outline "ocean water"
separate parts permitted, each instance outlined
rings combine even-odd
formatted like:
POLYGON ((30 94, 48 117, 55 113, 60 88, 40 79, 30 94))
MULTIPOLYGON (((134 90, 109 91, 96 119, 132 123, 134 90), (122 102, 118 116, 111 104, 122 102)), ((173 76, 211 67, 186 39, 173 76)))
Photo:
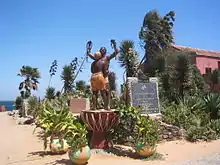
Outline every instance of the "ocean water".
POLYGON ((6 111, 11 111, 15 109, 14 105, 14 101, 0 101, 0 105, 4 105, 6 109, 6 111))

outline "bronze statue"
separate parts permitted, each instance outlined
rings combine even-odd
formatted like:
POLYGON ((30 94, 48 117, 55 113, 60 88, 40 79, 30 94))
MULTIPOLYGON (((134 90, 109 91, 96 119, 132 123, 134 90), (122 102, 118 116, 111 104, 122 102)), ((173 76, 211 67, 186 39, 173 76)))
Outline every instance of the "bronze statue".
POLYGON ((110 102, 110 98, 109 83, 108 78, 109 70, 109 66, 110 60, 114 58, 119 53, 119 49, 116 48, 116 46, 115 41, 113 40, 111 41, 114 45, 113 44, 114 51, 115 52, 108 56, 106 56, 107 50, 105 47, 101 47, 100 50, 93 55, 90 53, 91 49, 91 45, 90 47, 87 47, 87 54, 91 59, 96 60, 92 63, 91 68, 92 75, 91 78, 91 86, 93 94, 92 99, 93 104, 93 108, 91 109, 97 109, 97 103, 98 93, 100 90, 104 104, 104 108, 105 110, 109 110, 110 108, 109 106, 110 102), (113 43, 112 41, 114 41, 114 43, 113 43))

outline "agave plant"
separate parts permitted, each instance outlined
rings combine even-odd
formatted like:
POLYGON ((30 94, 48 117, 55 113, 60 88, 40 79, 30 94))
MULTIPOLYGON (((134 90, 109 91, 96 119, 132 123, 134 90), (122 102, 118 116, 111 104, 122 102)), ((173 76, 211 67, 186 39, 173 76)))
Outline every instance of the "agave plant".
POLYGON ((218 119, 220 116, 220 95, 215 93, 211 93, 207 94, 207 95, 203 97, 205 104, 205 108, 206 112, 210 114, 210 118, 213 119, 218 119))

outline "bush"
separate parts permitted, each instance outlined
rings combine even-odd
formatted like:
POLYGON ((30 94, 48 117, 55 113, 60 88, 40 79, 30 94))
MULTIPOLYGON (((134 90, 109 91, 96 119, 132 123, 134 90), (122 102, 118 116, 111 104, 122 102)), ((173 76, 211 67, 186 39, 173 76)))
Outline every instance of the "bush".
POLYGON ((114 143, 121 144, 130 144, 132 145, 135 140, 135 138, 134 138, 137 134, 138 133, 136 127, 137 122, 140 120, 140 114, 137 108, 132 106, 120 105, 118 109, 120 113, 120 122, 117 127, 116 127, 112 133, 114 143))
POLYGON ((20 110, 22 107, 23 101, 22 97, 18 96, 17 98, 16 96, 15 104, 16 110, 20 110))
POLYGON ((195 141, 199 139, 206 140, 210 140, 217 139, 220 135, 220 122, 219 118, 220 106, 220 96, 217 94, 209 94, 199 97, 194 97, 196 96, 191 97, 183 98, 185 99, 179 101, 178 104, 174 104, 174 103, 168 106, 164 106, 164 108, 162 112, 163 114, 163 118, 164 122, 177 126, 186 130, 186 139, 190 141, 195 141))

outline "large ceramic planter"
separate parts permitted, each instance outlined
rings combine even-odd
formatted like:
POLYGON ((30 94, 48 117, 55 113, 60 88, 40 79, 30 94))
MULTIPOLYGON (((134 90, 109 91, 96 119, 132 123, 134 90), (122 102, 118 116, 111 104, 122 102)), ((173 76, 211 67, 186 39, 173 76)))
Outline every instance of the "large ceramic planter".
POLYGON ((56 138, 58 137, 51 137, 50 140, 50 148, 51 152, 56 154, 65 153, 67 152, 69 147, 66 141, 67 140, 56 138))
POLYGON ((152 155, 156 152, 156 147, 145 146, 137 145, 135 149, 137 154, 141 156, 142 157, 148 157, 152 155))
POLYGON ((87 146, 85 146, 78 150, 69 149, 68 153, 70 160, 74 163, 78 165, 82 165, 87 163, 90 158, 91 154, 91 151, 89 147, 87 146))

